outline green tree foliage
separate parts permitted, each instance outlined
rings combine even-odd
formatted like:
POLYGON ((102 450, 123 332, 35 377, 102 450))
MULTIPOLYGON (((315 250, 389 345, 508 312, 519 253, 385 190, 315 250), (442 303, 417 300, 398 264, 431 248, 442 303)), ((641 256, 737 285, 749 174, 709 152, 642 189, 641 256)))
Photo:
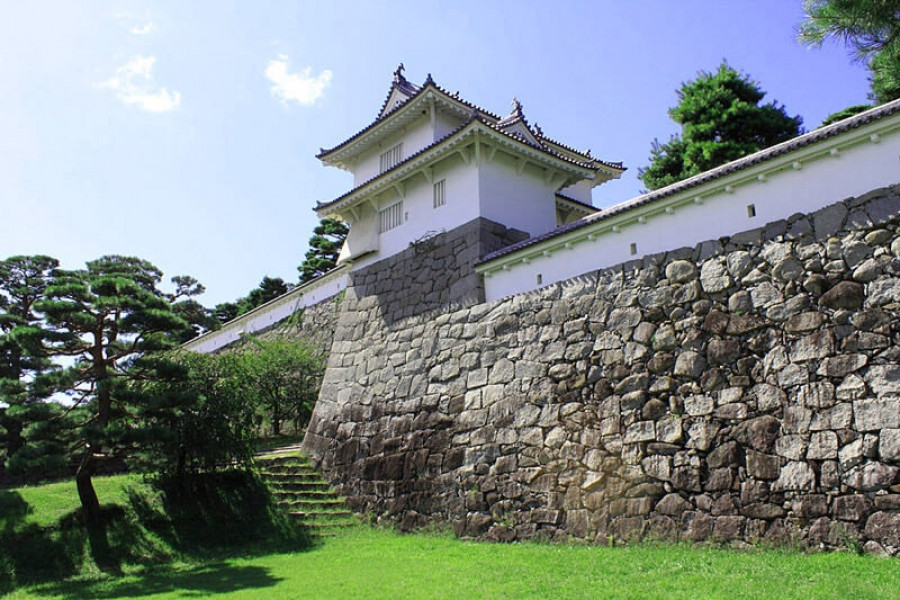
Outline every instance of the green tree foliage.
POLYGON ((173 277, 171 281, 176 287, 175 291, 169 297, 174 312, 188 323, 189 327, 178 333, 179 342, 183 343, 208 331, 218 330, 221 326, 213 311, 203 306, 192 297, 205 293, 205 287, 194 278, 189 276, 182 275, 173 277))
POLYGON ((219 303, 213 310, 212 315, 221 323, 225 323, 262 305, 288 292, 292 288, 282 279, 265 276, 257 287, 250 291, 248 295, 233 302, 219 303))
POLYGON ((274 437, 280 435, 283 422, 293 422, 295 432, 301 431, 309 421, 318 393, 320 383, 325 367, 324 356, 304 342, 279 339, 266 340, 250 339, 247 348, 241 353, 241 362, 244 375, 252 385, 256 400, 259 406, 265 409, 265 416, 271 425, 274 437))
POLYGON ((305 255, 305 260, 297 267, 300 274, 300 283, 305 283, 322 275, 335 267, 343 244, 349 232, 349 227, 344 223, 332 218, 324 218, 314 229, 314 234, 309 241, 309 248, 305 255))
POLYGON ((58 260, 45 256, 14 256, 0 262, 0 429, 0 465, 4 455, 9 459, 11 472, 20 471, 25 463, 35 471, 53 472, 61 466, 63 453, 59 451, 60 439, 48 424, 60 411, 56 405, 47 404, 46 398, 53 393, 56 381, 53 362, 43 346, 49 334, 43 327, 40 314, 35 310, 35 304, 42 298, 50 280, 50 274, 58 265, 58 260), (26 442, 30 438, 32 447, 26 449, 26 442), (48 452, 47 444, 58 451, 48 452), (47 457, 43 462, 36 460, 39 456, 47 457))
POLYGON ((851 48, 856 59, 864 62, 870 71, 871 99, 881 104, 900 97, 900 0, 806 0, 803 5, 808 18, 800 25, 799 34, 800 40, 811 45, 820 45, 827 39, 837 39, 851 48))
POLYGON ((872 91, 869 98, 880 104, 900 98, 900 42, 894 42, 891 46, 887 47, 873 55, 867 64, 871 72, 870 82, 872 91))
POLYGON ((121 454, 125 449, 125 407, 119 396, 124 381, 142 377, 141 369, 131 368, 134 360, 145 353, 169 349, 178 343, 178 335, 172 332, 183 332, 188 323, 174 312, 168 296, 157 288, 163 274, 153 264, 135 257, 106 256, 86 264, 86 269, 71 271, 56 270, 53 282, 45 289, 45 299, 35 303, 35 309, 43 313, 46 321, 57 336, 51 345, 54 354, 71 358, 75 363, 68 369, 72 383, 72 401, 74 406, 86 409, 90 416, 78 432, 82 454, 76 474, 76 484, 84 515, 89 522, 99 519, 99 502, 91 479, 105 461, 121 454))
POLYGON ((836 122, 873 108, 869 105, 854 105, 828 115, 823 121, 820 126, 826 126, 836 122))
POLYGON ((788 116, 784 108, 776 103, 759 104, 765 95, 757 83, 723 62, 715 73, 701 71, 696 79, 683 84, 678 92, 679 104, 669 111, 670 118, 682 126, 681 137, 676 136, 663 145, 655 141, 651 150, 650 165, 640 171, 640 178, 649 189, 654 190, 684 179, 767 147, 787 140, 801 133, 802 118, 788 116))
POLYGON ((172 480, 183 482, 191 475, 211 472, 224 465, 247 464, 252 457, 256 403, 252 401, 254 391, 243 369, 241 355, 233 353, 214 355, 178 351, 142 359, 142 366, 152 370, 154 377, 131 381, 124 396, 135 407, 136 419, 134 436, 140 449, 139 457, 145 466, 172 480))

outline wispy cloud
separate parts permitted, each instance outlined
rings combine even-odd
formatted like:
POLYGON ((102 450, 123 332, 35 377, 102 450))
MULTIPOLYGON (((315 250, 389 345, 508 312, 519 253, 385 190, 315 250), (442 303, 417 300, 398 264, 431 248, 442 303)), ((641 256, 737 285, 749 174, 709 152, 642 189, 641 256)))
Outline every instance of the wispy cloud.
POLYGON ((135 26, 130 29, 130 33, 137 35, 147 35, 155 31, 156 29, 155 23, 151 21, 146 21, 143 25, 135 26))
POLYGON ((178 91, 170 91, 164 87, 158 87, 154 80, 152 71, 156 58, 152 56, 146 57, 138 55, 133 57, 124 65, 118 68, 115 75, 107 81, 97 84, 100 88, 113 90, 118 98, 125 104, 149 112, 166 112, 179 107, 181 95, 178 91))
POLYGON ((156 31, 156 25, 152 20, 149 8, 142 14, 124 11, 116 13, 115 18, 127 26, 128 23, 137 23, 130 27, 129 32, 140 36, 147 35, 156 31))
POLYGON ((330 85, 332 74, 331 70, 324 70, 317 76, 312 76, 312 68, 308 67, 297 73, 288 72, 289 58, 283 54, 270 61, 265 71, 265 76, 272 82, 271 93, 286 105, 291 101, 304 105, 311 105, 323 95, 325 88, 330 85))

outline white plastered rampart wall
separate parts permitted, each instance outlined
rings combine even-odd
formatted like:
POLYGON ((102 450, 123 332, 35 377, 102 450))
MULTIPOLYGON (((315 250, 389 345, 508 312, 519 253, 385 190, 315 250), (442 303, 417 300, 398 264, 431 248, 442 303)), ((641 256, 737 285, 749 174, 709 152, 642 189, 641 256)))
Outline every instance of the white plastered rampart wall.
MULTIPOLYGON (((695 245, 700 242, 763 226, 767 223, 799 213, 809 213, 845 198, 862 194, 874 189, 900 183, 900 113, 895 112, 889 116, 722 175, 694 186, 676 185, 685 190, 653 200, 662 190, 602 210, 597 215, 584 219, 584 225, 497 257, 479 265, 476 270, 485 277, 486 300, 490 301, 528 291, 647 255, 695 245)), ((698 180, 710 178, 708 174, 700 174, 698 180)))
POLYGON ((243 336, 262 332, 272 327, 300 310, 317 304, 335 296, 347 288, 349 283, 349 268, 339 267, 321 277, 293 289, 287 293, 228 322, 219 331, 209 332, 183 344, 182 349, 202 353, 212 353, 240 340, 243 336))
MULTIPOLYGON (((406 250, 411 243, 433 234, 444 232, 475 219, 479 216, 477 203, 470 201, 478 196, 478 173, 476 169, 468 168, 456 154, 435 164, 431 172, 431 181, 422 175, 407 180, 399 190, 392 186, 376 196, 373 202, 382 210, 398 202, 403 202, 402 217, 403 221, 398 227, 377 234, 377 252, 359 258, 353 264, 353 270, 358 269, 406 250), (434 207, 434 183, 444 180, 445 205, 434 207)), ((377 232, 379 215, 372 210, 369 223, 362 223, 357 226, 377 232)))

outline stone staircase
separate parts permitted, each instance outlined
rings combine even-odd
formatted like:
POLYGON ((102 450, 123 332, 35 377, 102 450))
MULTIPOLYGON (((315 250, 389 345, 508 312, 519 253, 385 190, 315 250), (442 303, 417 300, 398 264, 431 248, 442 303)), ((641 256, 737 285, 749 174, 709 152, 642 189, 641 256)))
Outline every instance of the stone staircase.
POLYGON ((302 453, 295 449, 269 452, 256 457, 256 461, 261 477, 269 487, 279 507, 287 511, 289 515, 311 531, 314 535, 325 536, 333 535, 341 528, 355 525, 359 522, 347 506, 343 498, 336 493, 322 475, 302 453))

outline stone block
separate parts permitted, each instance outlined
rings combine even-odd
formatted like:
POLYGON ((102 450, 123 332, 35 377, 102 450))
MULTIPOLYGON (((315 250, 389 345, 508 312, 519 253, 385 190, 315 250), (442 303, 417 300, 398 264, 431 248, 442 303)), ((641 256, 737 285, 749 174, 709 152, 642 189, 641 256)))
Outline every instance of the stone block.
POLYGON ((833 384, 827 381, 817 381, 812 383, 801 385, 797 391, 797 399, 800 405, 807 408, 818 409, 833 407, 835 396, 833 384))
POLYGON ((635 443, 656 440, 656 432, 655 423, 652 421, 641 421, 628 426, 625 433, 624 442, 627 443, 635 443))
POLYGON ((889 462, 900 462, 900 429, 882 429, 879 436, 879 455, 882 460, 889 462))
POLYGON ((845 281, 841 281, 831 288, 820 297, 819 301, 819 305, 823 307, 835 310, 840 309, 857 309, 861 307, 865 298, 865 293, 863 285, 855 282, 845 281))
POLYGON ((875 492, 886 489, 893 484, 897 477, 898 468, 877 462, 869 462, 856 466, 845 473, 842 477, 842 482, 846 485, 862 492, 875 492))
POLYGON ((838 450, 838 442, 837 435, 832 431, 822 431, 820 432, 812 433, 806 455, 806 459, 820 460, 837 458, 838 450))
POLYGON ((686 397, 684 400, 684 404, 685 412, 691 416, 699 416, 711 414, 714 410, 715 404, 714 400, 709 396, 696 394, 686 397))
POLYGON ((694 421, 688 429, 688 436, 687 447, 696 449, 702 451, 707 451, 711 446, 720 427, 717 423, 706 421, 694 421))
POLYGON ((883 545, 896 547, 900 545, 900 513, 895 513, 882 511, 878 511, 871 515, 866 522, 865 531, 865 536, 883 545))
POLYGON ((886 428, 900 428, 900 398, 884 398, 880 399, 861 399, 853 402, 854 421, 856 430, 861 432, 874 431, 886 428))
POLYGON ((781 518, 785 515, 785 511, 781 505, 770 503, 754 503, 745 506, 741 509, 741 513, 746 516, 755 519, 771 520, 781 518))
POLYGON ((855 494, 851 495, 839 496, 833 499, 833 514, 835 518, 848 521, 861 521, 867 517, 873 510, 873 503, 865 496, 861 494, 855 494))
POLYGON ((797 461, 804 459, 807 446, 807 443, 803 435, 786 435, 777 439, 775 443, 775 453, 791 461, 797 461))
POLYGON ((794 491, 809 492, 814 490, 816 482, 816 478, 815 473, 810 465, 804 462, 792 461, 783 466, 777 479, 772 486, 772 490, 777 492, 782 491, 794 491))
POLYGON ((879 396, 888 395, 900 395, 900 365, 874 365, 869 368, 865 376, 865 380, 871 390, 879 396))
POLYGON ((830 330, 826 329, 809 334, 798 340, 793 344, 791 352, 791 362, 798 363, 821 360, 833 354, 835 349, 835 342, 834 333, 830 330))
POLYGON ((685 351, 678 355, 673 371, 676 376, 698 379, 703 373, 706 368, 706 361, 699 353, 692 351, 685 351))
POLYGON ((752 450, 748 449, 746 453, 746 466, 748 475, 757 479, 766 480, 773 480, 778 479, 781 472, 781 468, 785 461, 782 457, 765 454, 752 450))

